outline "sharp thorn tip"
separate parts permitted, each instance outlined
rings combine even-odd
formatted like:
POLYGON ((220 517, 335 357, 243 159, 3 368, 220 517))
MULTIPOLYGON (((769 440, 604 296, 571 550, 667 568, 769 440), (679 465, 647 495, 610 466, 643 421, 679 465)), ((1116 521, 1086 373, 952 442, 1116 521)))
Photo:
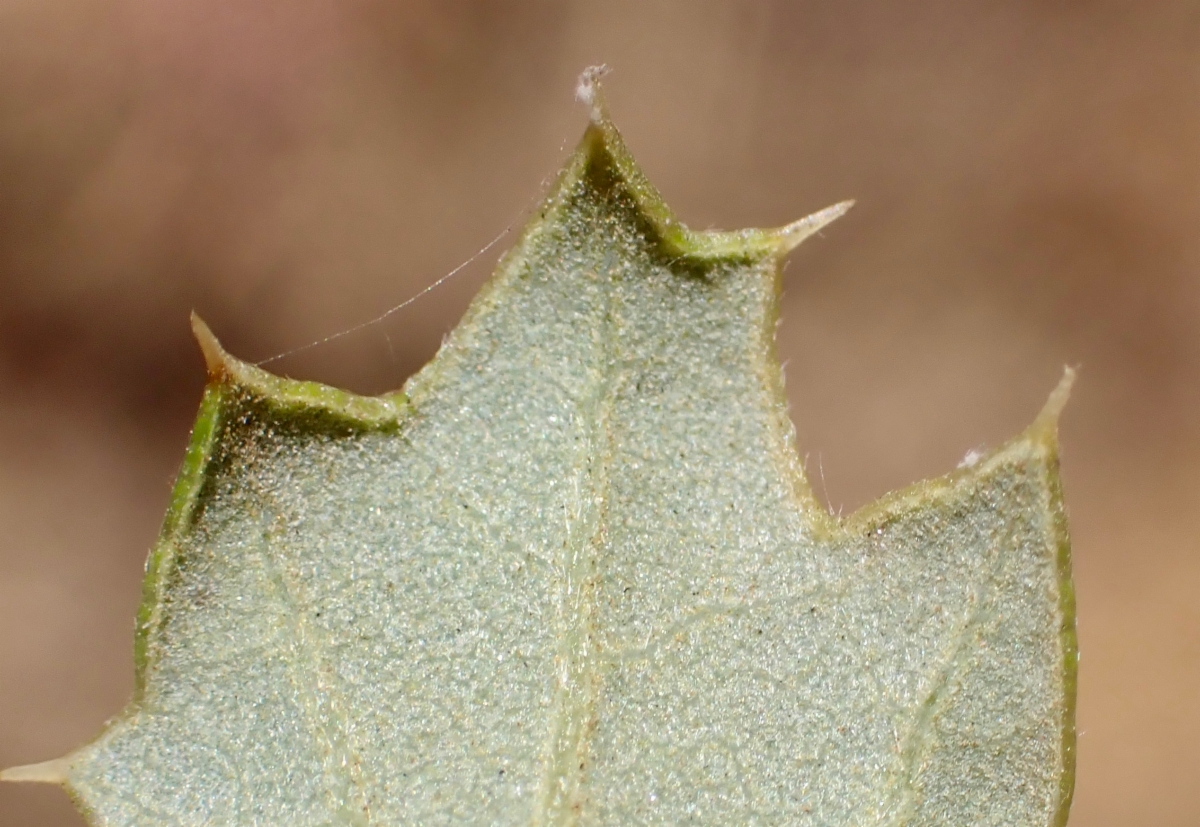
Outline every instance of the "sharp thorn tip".
POLYGON ((192 330, 203 355, 209 377, 215 379, 227 373, 227 355, 211 330, 195 311, 192 311, 190 319, 192 330))
POLYGON ((845 200, 825 208, 781 228, 777 232, 781 242, 783 253, 790 252, 802 242, 848 212, 855 204, 855 200, 845 200))
POLYGON ((1042 411, 1039 415, 1039 419, 1056 423, 1069 399, 1077 374, 1075 368, 1068 366, 1064 366, 1063 374, 1055 388, 1051 393, 1042 411))
POLYGON ((19 783, 39 783, 62 784, 68 779, 69 762, 65 757, 39 763, 8 768, 0 772, 0 781, 19 783))

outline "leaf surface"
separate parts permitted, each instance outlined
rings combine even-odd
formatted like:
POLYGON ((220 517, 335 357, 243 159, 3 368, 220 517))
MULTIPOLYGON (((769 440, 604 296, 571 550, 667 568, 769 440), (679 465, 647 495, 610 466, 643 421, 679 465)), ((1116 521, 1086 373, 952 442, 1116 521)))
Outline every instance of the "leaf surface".
POLYGON ((62 781, 94 825, 764 825, 1045 827, 1064 824, 1073 784, 1075 645, 1068 543, 1057 473, 1056 421, 1071 375, 1028 431, 969 467, 886 497, 844 520, 831 517, 812 497, 800 467, 773 348, 782 255, 844 210, 844 204, 776 231, 692 232, 675 219, 635 166, 599 105, 584 138, 543 206, 435 359, 395 394, 374 399, 273 376, 229 357, 198 322, 211 377, 162 535, 149 560, 136 641, 136 697, 94 742, 61 760, 9 774, 62 781))

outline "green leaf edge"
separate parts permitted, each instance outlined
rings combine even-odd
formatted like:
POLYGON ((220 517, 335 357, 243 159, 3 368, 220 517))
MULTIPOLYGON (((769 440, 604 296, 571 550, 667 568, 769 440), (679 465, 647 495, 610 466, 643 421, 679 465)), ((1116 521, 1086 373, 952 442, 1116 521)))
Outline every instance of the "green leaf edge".
MULTIPOLYGON (((135 630, 135 692, 129 704, 105 724, 94 739, 63 758, 0 773, 0 780, 46 781, 62 785, 87 822, 95 824, 92 811, 70 785, 67 774, 72 757, 138 711, 144 697, 147 675, 154 665, 154 635, 163 622, 161 597, 173 573, 178 538, 190 527, 203 490, 207 468, 223 425, 222 410, 238 398, 256 400, 284 417, 322 420, 354 430, 399 430, 412 409, 408 390, 418 397, 428 368, 413 376, 402 391, 375 397, 363 396, 319 383, 277 376, 227 354, 204 322, 193 312, 191 325, 207 364, 208 381, 159 537, 147 560, 135 630)), ((1056 550, 1065 696, 1061 750, 1060 799, 1052 827, 1065 827, 1075 787, 1078 650, 1075 589, 1071 578, 1071 550, 1059 472, 1058 421, 1076 374, 1067 367, 1062 379, 1033 423, 1024 431, 968 466, 888 493, 843 518, 817 506, 795 456, 791 458, 800 497, 818 534, 831 539, 863 533, 895 520, 930 501, 952 498, 968 482, 1006 464, 1034 462, 1047 483, 1046 511, 1051 517, 1056 550)), ((842 202, 781 228, 732 231, 695 231, 688 228, 673 213, 630 155, 601 100, 596 103, 586 132, 537 215, 497 266, 497 274, 564 202, 566 186, 594 162, 611 163, 667 254, 690 259, 781 257, 848 210, 854 202, 842 202)), ((493 277, 482 289, 459 324, 466 324, 490 305, 498 279, 493 277)), ((778 411, 787 412, 781 372, 772 347, 773 377, 769 381, 778 411)))

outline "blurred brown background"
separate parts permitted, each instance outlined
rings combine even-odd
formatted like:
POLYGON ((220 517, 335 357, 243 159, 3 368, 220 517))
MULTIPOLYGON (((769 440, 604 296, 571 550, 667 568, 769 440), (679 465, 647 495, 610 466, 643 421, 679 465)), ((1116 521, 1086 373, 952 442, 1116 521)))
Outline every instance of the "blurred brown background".
MULTIPOLYGON (((529 208, 583 130, 586 113, 570 99, 576 72, 592 62, 610 63, 610 105, 634 152, 684 220, 698 226, 778 225, 847 196, 858 208, 791 257, 780 342, 794 415, 814 486, 834 509, 849 510, 893 487, 951 469, 969 448, 999 443, 1029 423, 1067 363, 1082 366, 1076 393, 1063 420, 1064 474, 1075 546, 1082 648, 1079 772, 1073 827, 1196 825, 1200 806, 1200 417, 1200 5, 1193 2, 629 2, 479 3, 279 0, 0 0, 0 766, 57 757, 91 736, 131 692, 131 636, 144 555, 156 535, 204 376, 186 319, 195 307, 236 355, 257 361, 376 316, 464 261, 529 208)), ((371 393, 393 388, 429 357, 491 268, 491 254, 387 322, 276 363, 274 369, 371 393)), ((65 796, 54 788, 0 785, 0 825, 80 825, 65 796)))

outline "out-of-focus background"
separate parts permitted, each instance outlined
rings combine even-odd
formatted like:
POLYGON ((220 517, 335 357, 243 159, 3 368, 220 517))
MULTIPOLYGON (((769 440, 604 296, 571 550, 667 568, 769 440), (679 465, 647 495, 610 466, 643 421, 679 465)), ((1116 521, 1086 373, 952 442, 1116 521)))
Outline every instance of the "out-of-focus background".
MULTIPOLYGON (((575 75, 588 63, 609 62, 608 100, 632 150, 683 219, 696 227, 778 225, 848 196, 859 200, 851 214, 791 256, 779 342, 794 416, 815 488, 834 510, 848 511, 889 489, 951 469, 968 449, 1000 443, 1030 422, 1067 364, 1080 366, 1080 382, 1062 423, 1063 468, 1074 541, 1082 649, 1078 787, 1072 827, 1195 826, 1200 808, 1200 104, 1200 6, 1192 2, 715 2, 335 2, 331 0, 0 0, 0 766, 54 758, 91 737, 132 691, 131 638, 144 556, 155 537, 203 384, 202 364, 186 321, 195 307, 237 356, 259 360, 371 319, 447 273, 528 212, 581 133, 587 115, 571 98, 575 75)), ((495 262, 491 253, 387 321, 273 364, 275 370, 371 393, 392 389, 431 356, 495 262)), ((0 825, 80 825, 66 797, 53 787, 0 785, 0 825)))

